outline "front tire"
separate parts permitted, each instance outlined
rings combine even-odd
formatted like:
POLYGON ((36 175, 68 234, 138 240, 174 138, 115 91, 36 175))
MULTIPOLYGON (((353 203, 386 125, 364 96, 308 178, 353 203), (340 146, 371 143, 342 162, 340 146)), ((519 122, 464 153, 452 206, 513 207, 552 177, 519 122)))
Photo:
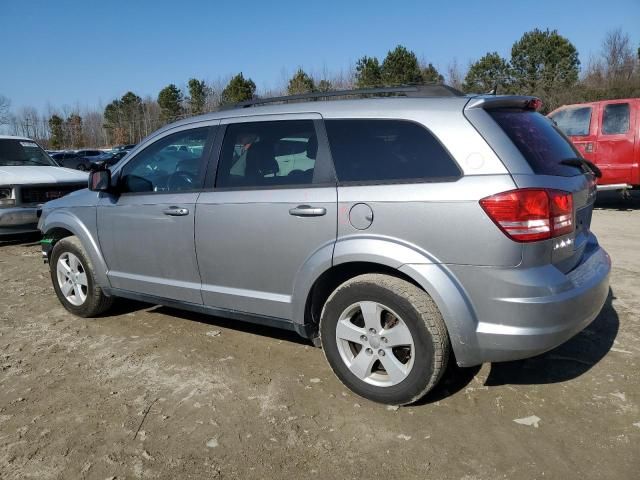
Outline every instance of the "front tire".
POLYGON ((448 334, 440 312, 430 296, 418 287, 402 279, 382 274, 364 274, 349 280, 336 289, 327 300, 321 313, 320 333, 326 358, 337 377, 350 389, 357 394, 373 401, 386 404, 399 405, 409 404, 418 400, 435 386, 446 369, 450 348, 448 334))
POLYGON ((94 317, 103 313, 110 308, 114 298, 106 296, 95 280, 94 268, 82 245, 77 237, 71 236, 57 242, 52 251, 50 263, 51 278, 57 297, 65 308, 72 313, 81 317, 94 317))

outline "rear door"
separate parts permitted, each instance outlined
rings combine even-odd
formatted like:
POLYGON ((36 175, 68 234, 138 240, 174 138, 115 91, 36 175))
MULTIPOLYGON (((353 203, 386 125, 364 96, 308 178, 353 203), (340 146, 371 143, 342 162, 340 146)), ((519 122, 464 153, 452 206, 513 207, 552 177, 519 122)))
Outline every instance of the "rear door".
POLYGON ((604 175, 599 180, 599 184, 627 184, 632 182, 632 168, 634 161, 634 147, 636 132, 637 110, 632 108, 632 104, 627 101, 614 101, 603 103, 601 109, 601 116, 600 129, 597 141, 597 163, 604 175))
MULTIPOLYGON (((337 197, 336 186, 320 115, 315 113, 283 116, 261 116, 222 120, 219 153, 216 178, 207 180, 211 189, 202 193, 197 202, 195 239, 202 282, 202 295, 205 305, 292 320, 292 297, 297 275, 310 261, 330 263, 336 236, 337 212, 337 197)), ((208 169, 216 171, 215 164, 208 169)))

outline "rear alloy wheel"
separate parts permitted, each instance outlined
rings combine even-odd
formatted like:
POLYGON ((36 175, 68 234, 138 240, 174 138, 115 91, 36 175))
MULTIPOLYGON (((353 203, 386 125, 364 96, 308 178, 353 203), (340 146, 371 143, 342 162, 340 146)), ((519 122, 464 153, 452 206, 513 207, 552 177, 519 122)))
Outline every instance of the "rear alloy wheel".
POLYGON ((350 306, 341 314, 336 327, 336 340, 340 356, 353 374, 361 380, 369 384, 382 387, 396 385, 406 379, 413 367, 415 346, 410 330, 398 314, 381 303, 369 301, 363 301, 350 306))
POLYGON ((100 314, 107 310, 113 303, 113 298, 106 296, 102 290, 96 283, 92 264, 82 245, 77 237, 72 236, 61 239, 55 244, 50 257, 51 277, 55 292, 63 306, 73 314, 83 317, 92 317, 100 314))
POLYGON ((448 336, 441 314, 430 296, 418 287, 402 279, 382 274, 366 274, 354 278, 344 283, 333 292, 325 304, 321 316, 320 331, 324 353, 334 372, 345 385, 357 394, 376 402, 399 405, 415 402, 435 386, 446 368, 450 348, 448 336))

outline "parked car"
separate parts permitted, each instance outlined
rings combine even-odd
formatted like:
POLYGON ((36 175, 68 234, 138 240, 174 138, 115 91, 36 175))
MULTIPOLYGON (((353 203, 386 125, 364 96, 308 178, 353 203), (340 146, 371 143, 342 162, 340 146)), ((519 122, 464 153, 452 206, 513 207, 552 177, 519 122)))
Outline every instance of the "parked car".
POLYGON ((527 358, 556 347, 587 326, 599 313, 609 293, 610 259, 590 230, 596 183, 588 163, 574 161, 580 155, 550 121, 535 111, 540 100, 522 96, 463 96, 443 87, 403 87, 398 93, 412 91, 412 98, 372 98, 257 106, 214 113, 169 125, 147 138, 134 153, 114 168, 90 173, 90 190, 45 204, 39 226, 46 238, 42 253, 50 263, 53 286, 62 305, 77 316, 90 317, 104 313, 119 296, 293 330, 322 347, 334 373, 353 392, 380 403, 401 404, 413 403, 437 384, 451 358, 462 366, 527 358))
POLYGON ((86 171, 90 170, 92 162, 88 159, 74 152, 61 152, 50 155, 58 164, 66 168, 76 169, 79 170, 86 171))
POLYGON ((130 152, 130 150, 125 150, 124 149, 114 152, 112 152, 110 157, 106 162, 107 165, 112 166, 116 164, 116 163, 130 152))
POLYGON ((0 238, 21 234, 37 232, 37 210, 41 204, 87 186, 87 174, 59 167, 41 148, 38 144, 29 138, 10 136, 0 136, 0 238))
POLYGON ((137 145, 135 144, 127 144, 125 145, 118 145, 112 148, 112 152, 116 152, 124 150, 130 151, 131 150, 137 145))
POLYGON ((564 106, 550 113, 549 116, 570 139, 583 156, 597 165, 602 172, 602 176, 598 181, 598 190, 618 190, 640 187, 640 98, 609 100, 564 106))

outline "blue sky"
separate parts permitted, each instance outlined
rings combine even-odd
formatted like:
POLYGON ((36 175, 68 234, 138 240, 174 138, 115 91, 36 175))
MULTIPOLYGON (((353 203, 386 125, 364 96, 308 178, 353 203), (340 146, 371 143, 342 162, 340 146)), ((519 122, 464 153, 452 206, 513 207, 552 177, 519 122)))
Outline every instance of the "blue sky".
POLYGON ((0 42, 1 48, 0 93, 10 98, 14 109, 28 105, 43 109, 47 104, 87 107, 105 104, 130 89, 142 96, 155 95, 170 82, 182 87, 190 76, 212 80, 242 71, 256 82, 259 89, 276 87, 283 82, 283 70, 290 74, 299 66, 313 72, 345 70, 363 54, 383 57, 389 49, 401 43, 443 70, 454 57, 463 66, 491 50, 508 57, 512 43, 534 27, 556 29, 575 44, 585 65, 591 53, 597 53, 606 31, 620 27, 630 35, 636 49, 640 42, 640 0, 595 1, 591 0, 479 1, 430 2, 350 1, 255 1, 229 2, 201 1, 41 0, 13 1, 5 0, 0 8, 0 42))

